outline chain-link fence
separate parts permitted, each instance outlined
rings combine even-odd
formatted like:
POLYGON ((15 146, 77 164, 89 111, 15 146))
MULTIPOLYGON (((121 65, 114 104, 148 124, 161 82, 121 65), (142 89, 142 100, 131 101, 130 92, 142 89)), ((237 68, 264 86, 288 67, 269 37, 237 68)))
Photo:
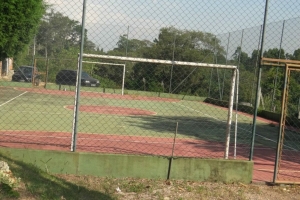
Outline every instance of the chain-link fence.
MULTIPOLYGON (((0 102, 1 137, 0 142, 2 146, 45 149, 54 149, 68 151, 75 145, 77 151, 99 152, 213 158, 223 158, 228 146, 228 158, 248 160, 253 150, 255 165, 254 180, 272 181, 278 138, 282 97, 283 77, 284 71, 282 67, 270 66, 260 67, 260 51, 263 57, 285 59, 299 60, 299 2, 270 1, 265 9, 266 2, 218 1, 160 1, 156 0, 138 1, 64 1, 46 0, 49 6, 36 34, 28 48, 14 60, 14 75, 8 73, 1 79, 0 102), (82 34, 82 21, 85 25, 83 53, 87 55, 101 55, 109 57, 82 57, 82 73, 76 73, 81 65, 78 61, 82 34), (220 66, 236 66, 240 75, 233 81, 238 84, 231 102, 232 70, 220 66), (171 63, 140 62, 132 59, 165 60, 171 63), (213 64, 213 68, 202 66, 191 66, 186 63, 196 63, 213 64), (257 98, 259 103, 256 121, 252 120, 257 98), (257 86, 259 69, 261 69, 260 87, 257 86), (267 21, 264 30, 263 21, 266 10, 267 21), (76 87, 77 79, 80 78, 80 87, 76 87), (233 112, 229 111, 232 102, 233 112), (116 59, 112 56, 128 59, 116 59), (175 62, 186 62, 179 65, 175 62), (253 125, 256 129, 253 135, 253 125)), ((292 115, 296 111, 298 87, 296 75, 291 75, 291 85, 293 98, 289 98, 292 115)), ((288 125, 294 130, 293 139, 286 142, 296 142, 298 128, 288 125)), ((297 149, 292 151, 294 156, 299 155, 299 149, 289 144, 285 144, 297 149)))

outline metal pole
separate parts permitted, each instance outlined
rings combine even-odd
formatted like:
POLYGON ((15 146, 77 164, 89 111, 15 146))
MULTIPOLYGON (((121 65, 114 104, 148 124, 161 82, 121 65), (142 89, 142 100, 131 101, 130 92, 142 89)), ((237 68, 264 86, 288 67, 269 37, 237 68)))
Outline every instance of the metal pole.
POLYGON ((76 151, 77 133, 78 123, 78 119, 79 111, 78 113, 79 108, 80 94, 81 78, 82 68, 82 61, 84 45, 85 24, 86 6, 86 0, 83 0, 83 10, 82 21, 81 40, 80 53, 78 56, 78 62, 77 77, 75 94, 74 105, 74 112, 73 125, 72 136, 71 151, 74 152, 76 151))
POLYGON ((244 29, 242 31, 241 41, 240 46, 240 50, 238 59, 238 63, 237 67, 239 68, 241 56, 242 50, 243 41, 244 29))
POLYGON ((36 34, 34 37, 34 42, 33 40, 34 44, 33 42, 33 48, 32 59, 33 65, 35 61, 36 45, 36 34))
MULTIPOLYGON (((254 74, 255 75, 256 74, 256 70, 258 65, 259 56, 259 52, 258 53, 256 58, 255 67, 254 74)), ((252 105, 253 90, 254 88, 255 76, 254 76, 253 81, 251 92, 251 100, 250 101, 252 105)), ((261 41, 262 29, 262 25, 261 27, 259 37, 258 48, 257 46, 258 52, 259 50, 260 42, 261 41)))
MULTIPOLYGON (((174 64, 172 63, 171 69, 170 84, 169 89, 169 93, 172 93, 172 85, 173 71, 174 64)), ((172 62, 174 62, 175 46, 176 37, 176 33, 175 31, 173 46, 172 58, 172 62)))
MULTIPOLYGON (((236 109, 235 114, 235 124, 234 141, 234 159, 236 159, 236 152, 237 136, 237 126, 238 110, 238 87, 239 77, 239 73, 237 73, 237 78, 236 83, 238 83, 234 86, 236 86, 236 106, 235 111, 236 109)), ((241 56, 242 50, 243 40, 244 30, 243 28, 242 33, 240 46, 240 50, 238 59, 237 70, 239 70, 241 56)))
MULTIPOLYGON (((230 33, 229 33, 227 45, 226 56, 226 62, 225 60, 226 64, 225 62, 226 66, 228 62, 228 53, 230 38, 230 33)), ((221 98, 222 96, 221 101, 223 99, 224 89, 225 74, 225 70, 223 73, 222 91, 222 95, 221 98)))
POLYGON ((284 81, 284 85, 282 95, 282 99, 280 123, 278 138, 277 142, 277 146, 274 170, 273 179, 274 184, 276 181, 279 168, 279 161, 281 158, 282 145, 283 141, 284 131, 286 115, 286 108, 287 104, 286 99, 287 88, 288 76, 288 65, 286 65, 285 68, 284 81))
POLYGON ((123 67, 123 71, 122 84, 122 95, 124 95, 124 89, 125 75, 126 66, 124 63, 123 67))
POLYGON ((230 135, 232 119, 233 106, 234 94, 235 88, 235 84, 237 72, 238 71, 236 68, 234 71, 233 69, 231 84, 232 82, 231 87, 230 96, 228 108, 227 126, 226 129, 226 140, 225 149, 224 158, 227 159, 228 159, 229 150, 230 140, 230 135))
POLYGON ((126 44, 125 55, 127 58, 128 50, 128 45, 129 31, 129 27, 128 25, 127 32, 127 37, 126 44))
MULTIPOLYGON (((218 67, 217 69, 217 77, 218 83, 219 95, 220 101, 222 98, 222 94, 220 86, 220 81, 218 67)), ((215 37, 214 51, 215 63, 216 65, 217 63, 217 58, 216 43, 216 35, 215 37)))
POLYGON ((33 68, 31 72, 31 81, 33 87, 34 85, 34 83, 35 79, 34 81, 35 77, 34 79, 35 76, 36 62, 37 59, 34 59, 33 62, 33 68))
POLYGON ((215 68, 232 69, 236 69, 236 66, 232 65, 213 64, 209 63, 192 62, 178 61, 163 60, 157 59, 140 58, 132 57, 112 56, 108 55, 92 54, 83 54, 84 57, 91 58, 98 58, 112 60, 128 61, 137 62, 154 63, 158 63, 168 65, 183 65, 190 66, 199 67, 199 66, 207 68, 215 68))
POLYGON ((169 162, 169 167, 168 169, 167 180, 171 179, 170 178, 170 174, 172 166, 172 164, 174 153, 175 147, 176 137, 178 129, 178 121, 176 124, 175 136, 174 134, 173 144, 171 156, 169 162))
MULTIPOLYGON (((262 71, 261 67, 261 62, 259 62, 259 68, 257 78, 256 97, 255 105, 254 107, 253 120, 252 135, 251 148, 250 152, 249 159, 251 162, 253 159, 253 152, 255 140, 256 126, 256 121, 258 108, 259 98, 259 91, 261 79, 261 71, 262 71)), ((263 51, 265 34, 266 25, 268 8, 268 0, 266 0, 265 6, 264 19, 262 33, 261 45, 260 50, 260 59, 261 59, 263 55, 263 51)))
POLYGON ((238 99, 239 83, 239 69, 237 69, 236 82, 236 105, 235 120, 235 128, 234 143, 234 159, 236 159, 236 152, 237 136, 237 132, 238 116, 238 99))
MULTIPOLYGON (((274 106, 274 100, 276 92, 277 83, 278 75, 278 67, 276 67, 276 73, 274 83, 274 87, 272 97, 271 106, 270 111, 275 111, 273 110, 274 106)), ((278 60, 279 59, 281 58, 281 51, 283 36, 285 23, 285 19, 283 22, 281 36, 279 50, 278 60)))
POLYGON ((211 84, 213 72, 213 67, 211 70, 210 80, 209 85, 208 97, 211 97, 210 92, 211 94, 211 84))
MULTIPOLYGON (((123 72, 122 87, 122 95, 124 95, 124 90, 125 80, 126 70, 126 66, 127 62, 125 62, 125 64, 123 66, 123 72)), ((129 31, 129 25, 127 28, 127 39, 125 56, 127 57, 128 55, 128 45, 129 31)))
POLYGON ((46 72, 45 83, 44 87, 46 90, 47 86, 48 79, 49 73, 49 60, 47 57, 46 62, 46 72))

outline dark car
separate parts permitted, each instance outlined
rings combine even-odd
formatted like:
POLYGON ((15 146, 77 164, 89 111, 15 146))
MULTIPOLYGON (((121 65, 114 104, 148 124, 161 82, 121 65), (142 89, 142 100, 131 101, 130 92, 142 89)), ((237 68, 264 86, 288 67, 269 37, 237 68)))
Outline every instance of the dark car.
MULTIPOLYGON (((77 71, 75 70, 60 70, 56 76, 56 84, 63 85, 76 85, 77 71)), ((82 72, 81 79, 81 86, 98 87, 100 86, 100 84, 99 80, 95 79, 85 72, 82 72)))
POLYGON ((35 68, 32 66, 21 66, 16 70, 15 70, 13 75, 12 76, 12 81, 23 82, 32 82, 32 78, 34 77, 34 81, 35 85, 39 85, 40 81, 40 75, 37 68, 35 68))

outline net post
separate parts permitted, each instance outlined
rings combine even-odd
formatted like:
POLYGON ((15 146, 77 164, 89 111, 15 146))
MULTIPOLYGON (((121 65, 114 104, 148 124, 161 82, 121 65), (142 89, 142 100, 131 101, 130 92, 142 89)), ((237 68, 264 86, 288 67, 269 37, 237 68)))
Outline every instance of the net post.
POLYGON ((234 69, 232 74, 231 85, 230 95, 229 99, 228 112, 227 122, 226 133, 226 138, 225 149, 224 158, 227 159, 228 159, 229 150, 230 140, 230 135, 232 119, 233 107, 234 94, 235 88, 235 84, 237 73, 237 69, 234 69))
POLYGON ((236 98, 235 96, 236 100, 235 102, 236 104, 235 121, 235 126, 234 139, 235 137, 234 142, 234 159, 236 159, 236 153, 237 137, 237 132, 238 116, 238 100, 239 84, 239 71, 240 70, 236 69, 237 72, 236 77, 236 98))
POLYGON ((122 97, 124 94, 124 90, 125 78, 125 74, 126 70, 125 72, 126 68, 126 64, 124 64, 123 67, 123 71, 122 84, 122 97))

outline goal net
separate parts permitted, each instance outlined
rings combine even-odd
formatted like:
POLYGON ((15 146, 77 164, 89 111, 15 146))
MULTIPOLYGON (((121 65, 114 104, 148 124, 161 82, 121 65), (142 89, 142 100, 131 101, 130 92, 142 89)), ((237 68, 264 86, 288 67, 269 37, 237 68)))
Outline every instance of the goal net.
MULTIPOLYGON (((82 57, 85 63, 92 63, 101 65, 118 66, 122 67, 122 95, 124 95, 124 88, 127 91, 126 85, 131 88, 127 90, 132 90, 139 92, 140 96, 145 96, 150 95, 146 92, 155 91, 161 95, 157 97, 160 97, 167 94, 175 98, 176 95, 171 93, 180 85, 176 79, 171 75, 181 73, 179 69, 184 69, 182 73, 190 68, 191 69, 199 68, 197 73, 200 74, 205 70, 209 71, 222 69, 223 70, 231 73, 229 87, 227 88, 228 94, 223 100, 228 102, 227 111, 204 104, 192 104, 188 105, 188 102, 183 101, 176 104, 178 111, 174 108, 170 108, 170 110, 162 114, 162 117, 173 115, 176 120, 176 118, 182 120, 182 124, 181 127, 185 126, 185 132, 189 131, 189 127, 193 128, 201 123, 200 131, 205 137, 209 137, 209 131, 214 132, 215 136, 207 139, 216 141, 216 138, 223 138, 223 141, 217 141, 220 142, 225 143, 224 158, 228 160, 230 141, 230 136, 233 117, 233 109, 235 92, 236 86, 238 82, 238 70, 236 66, 230 65, 203 63, 165 60, 141 58, 116 56, 89 54, 83 54, 82 57), (184 120, 184 116, 189 114, 192 116, 186 119, 189 120, 184 120), (211 130, 208 127, 216 128, 216 126, 222 127, 215 130, 211 130), (168 76, 168 81, 164 82, 164 76, 168 76), (132 89, 132 83, 136 83, 134 89, 132 89), (126 73, 131 70, 130 75, 126 73), (196 118, 198 122, 194 122, 196 118), (167 71, 168 75, 164 74, 167 71), (167 68, 171 70, 164 70, 167 68), (195 119, 192 118, 194 114, 195 119)), ((236 139, 234 142, 234 151, 236 151, 236 139)), ((237 114, 235 117, 236 122, 234 126, 237 126, 237 114)), ((237 128, 235 128, 235 139, 237 132, 237 128)), ((197 88, 201 88, 201 84, 198 84, 197 88)), ((186 86, 187 89, 193 86, 186 86)), ((146 102, 144 107, 147 107, 146 102)), ((188 133, 183 134, 188 135, 188 133)))

